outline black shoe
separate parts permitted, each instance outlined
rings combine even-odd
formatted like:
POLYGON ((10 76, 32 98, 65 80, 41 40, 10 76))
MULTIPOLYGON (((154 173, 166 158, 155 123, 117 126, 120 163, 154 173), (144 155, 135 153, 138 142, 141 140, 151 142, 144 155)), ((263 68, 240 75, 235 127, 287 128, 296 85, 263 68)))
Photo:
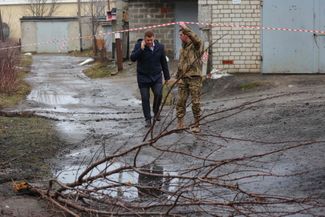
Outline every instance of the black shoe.
POLYGON ((155 115, 154 118, 156 121, 160 121, 161 119, 160 115, 155 115))
POLYGON ((147 128, 151 127, 151 120, 149 119, 145 121, 145 127, 147 128))

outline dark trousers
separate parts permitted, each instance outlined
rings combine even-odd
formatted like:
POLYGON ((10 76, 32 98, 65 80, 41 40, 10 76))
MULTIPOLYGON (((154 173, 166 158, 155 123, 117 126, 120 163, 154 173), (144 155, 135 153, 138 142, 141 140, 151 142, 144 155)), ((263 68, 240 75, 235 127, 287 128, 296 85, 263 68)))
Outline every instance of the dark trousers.
POLYGON ((139 85, 142 103, 142 107, 145 119, 148 120, 152 119, 151 118, 150 99, 150 89, 151 89, 154 95, 153 107, 153 111, 155 115, 158 113, 160 105, 161 105, 162 97, 162 83, 161 81, 157 81, 152 83, 144 84, 139 85))

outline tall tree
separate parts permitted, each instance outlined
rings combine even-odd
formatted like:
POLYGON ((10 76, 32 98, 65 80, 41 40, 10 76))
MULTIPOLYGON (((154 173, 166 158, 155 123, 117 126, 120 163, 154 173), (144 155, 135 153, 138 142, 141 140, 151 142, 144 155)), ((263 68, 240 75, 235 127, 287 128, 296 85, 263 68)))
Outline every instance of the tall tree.
POLYGON ((41 17, 46 16, 52 16, 54 12, 58 9, 59 5, 57 3, 58 0, 28 0, 28 4, 29 2, 27 9, 31 14, 33 16, 37 16, 41 17))
POLYGON ((91 18, 91 26, 93 38, 93 50, 96 56, 97 53, 96 40, 95 34, 96 36, 97 29, 99 25, 99 19, 104 17, 106 16, 107 4, 107 0, 91 0, 87 1, 82 1, 81 10, 82 10, 81 15, 82 16, 86 16, 91 18))

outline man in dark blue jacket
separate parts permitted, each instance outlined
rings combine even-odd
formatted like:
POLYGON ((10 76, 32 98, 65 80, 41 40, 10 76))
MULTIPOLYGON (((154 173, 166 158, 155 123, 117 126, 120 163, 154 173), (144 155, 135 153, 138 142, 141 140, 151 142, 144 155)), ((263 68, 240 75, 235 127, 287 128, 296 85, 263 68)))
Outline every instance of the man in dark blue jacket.
POLYGON ((140 91, 142 102, 142 107, 146 123, 145 126, 150 128, 151 124, 150 95, 150 88, 154 94, 153 110, 154 114, 154 118, 158 121, 160 120, 158 112, 162 99, 162 73, 163 71, 165 82, 167 82, 170 78, 170 76, 167 62, 164 47, 165 46, 154 39, 154 32, 150 31, 145 32, 144 39, 139 39, 135 45, 130 57, 133 62, 137 61, 137 80, 140 91))

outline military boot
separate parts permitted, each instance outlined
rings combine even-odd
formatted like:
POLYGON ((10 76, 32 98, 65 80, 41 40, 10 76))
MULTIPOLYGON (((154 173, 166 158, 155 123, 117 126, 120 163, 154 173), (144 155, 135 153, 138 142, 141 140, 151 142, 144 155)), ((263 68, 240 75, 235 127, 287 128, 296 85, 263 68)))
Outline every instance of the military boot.
POLYGON ((201 131, 199 124, 200 118, 195 118, 195 120, 194 124, 191 128, 191 131, 194 133, 200 133, 201 131))
POLYGON ((177 129, 181 129, 185 128, 184 122, 184 118, 178 118, 177 123, 177 129))

